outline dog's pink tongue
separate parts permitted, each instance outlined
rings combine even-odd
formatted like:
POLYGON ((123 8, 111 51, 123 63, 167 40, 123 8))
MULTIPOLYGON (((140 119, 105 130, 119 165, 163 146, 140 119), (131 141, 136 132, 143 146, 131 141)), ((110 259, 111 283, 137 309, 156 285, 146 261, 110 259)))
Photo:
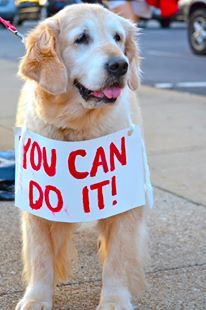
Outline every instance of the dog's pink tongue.
POLYGON ((99 98, 105 97, 104 96, 103 92, 99 91, 93 91, 91 94, 96 97, 99 98))
POLYGON ((103 91, 103 93, 107 98, 112 99, 110 98, 115 98, 115 99, 119 96, 121 92, 121 88, 117 87, 112 87, 110 88, 105 88, 103 91))
POLYGON ((90 94, 98 98, 103 98, 104 96, 110 99, 115 98, 115 99, 119 96, 121 92, 121 88, 117 87, 109 87, 111 88, 106 88, 102 91, 94 91, 90 94))

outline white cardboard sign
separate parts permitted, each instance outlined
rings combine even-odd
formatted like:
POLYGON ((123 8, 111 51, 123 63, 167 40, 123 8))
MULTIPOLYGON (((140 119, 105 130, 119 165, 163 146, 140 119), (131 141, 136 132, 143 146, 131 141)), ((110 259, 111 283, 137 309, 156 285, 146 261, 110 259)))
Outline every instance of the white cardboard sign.
POLYGON ((16 190, 15 205, 19 208, 35 215, 52 221, 69 222, 84 222, 102 219, 118 214, 145 204, 145 184, 144 153, 140 129, 139 126, 135 126, 134 132, 130 136, 127 129, 123 130, 98 138, 90 140, 78 142, 69 142, 53 140, 39 135, 26 129, 21 137, 21 129, 17 129, 15 140, 16 152, 16 190))

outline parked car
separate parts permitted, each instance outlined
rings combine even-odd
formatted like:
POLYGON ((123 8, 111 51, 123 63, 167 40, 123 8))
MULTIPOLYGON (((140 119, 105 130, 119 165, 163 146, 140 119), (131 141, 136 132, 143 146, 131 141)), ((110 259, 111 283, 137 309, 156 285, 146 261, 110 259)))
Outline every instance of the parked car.
POLYGON ((46 2, 46 0, 16 0, 16 4, 17 10, 15 18, 15 22, 17 25, 21 25, 24 21, 29 20, 39 20, 41 17, 41 11, 46 2))
POLYGON ((10 21, 13 22, 16 12, 16 7, 14 1, 15 0, 0 0, 0 16, 5 19, 10 21))
POLYGON ((189 44, 192 50, 195 54, 202 55, 206 55, 206 0, 184 0, 189 4, 185 5, 185 14, 187 18, 188 26, 188 38, 189 44))

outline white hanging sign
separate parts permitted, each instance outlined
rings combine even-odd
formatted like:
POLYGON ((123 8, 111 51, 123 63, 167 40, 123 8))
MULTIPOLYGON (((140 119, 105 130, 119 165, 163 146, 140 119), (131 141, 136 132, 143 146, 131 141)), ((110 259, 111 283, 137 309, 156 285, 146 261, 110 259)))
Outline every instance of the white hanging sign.
POLYGON ((52 221, 69 222, 84 222, 102 219, 118 214, 145 204, 145 160, 143 143, 139 126, 135 126, 132 136, 128 134, 129 129, 122 130, 99 138, 78 142, 71 142, 54 140, 39 135, 29 130, 25 129, 21 136, 21 129, 17 129, 15 138, 16 156, 16 190, 15 205, 19 208, 35 215, 52 221))

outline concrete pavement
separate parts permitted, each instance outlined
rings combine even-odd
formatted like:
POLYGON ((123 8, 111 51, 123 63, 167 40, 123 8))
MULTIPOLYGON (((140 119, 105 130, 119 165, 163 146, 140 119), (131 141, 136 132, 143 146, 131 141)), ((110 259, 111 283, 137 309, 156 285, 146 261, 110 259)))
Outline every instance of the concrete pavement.
POLYGON ((153 178, 153 184, 158 187, 172 192, 194 202, 201 204, 206 206, 206 165, 205 161, 206 155, 206 97, 189 94, 143 87, 140 96, 144 120, 145 132, 153 178))
MULTIPOLYGON (((142 87, 140 97, 144 119, 145 131, 153 182, 155 186, 155 201, 156 207, 147 217, 150 234, 150 252, 151 258, 146 267, 147 289, 139 300, 135 300, 138 309, 142 310, 157 309, 184 309, 193 310, 206 309, 206 226, 205 222, 206 214, 206 167, 205 163, 206 153, 206 137, 205 133, 206 123, 206 98, 187 94, 142 87)), ((69 282, 57 288, 54 309, 77 310, 92 310, 97 306, 101 287, 101 271, 95 254, 96 242, 96 233, 92 230, 78 231, 75 235, 76 242, 79 252, 79 262, 74 268, 74 276, 69 282)), ((20 251, 21 247, 18 210, 10 203, 0 203, 0 310, 12 310, 24 291, 21 282, 21 268, 20 251)), ((13 136, 12 127, 14 123, 16 105, 20 83, 15 77, 17 64, 5 61, 0 61, 2 71, 0 87, 1 100, 0 109, 0 149, 10 148, 13 144, 13 136), (12 87, 8 86, 9 81, 12 87)))

